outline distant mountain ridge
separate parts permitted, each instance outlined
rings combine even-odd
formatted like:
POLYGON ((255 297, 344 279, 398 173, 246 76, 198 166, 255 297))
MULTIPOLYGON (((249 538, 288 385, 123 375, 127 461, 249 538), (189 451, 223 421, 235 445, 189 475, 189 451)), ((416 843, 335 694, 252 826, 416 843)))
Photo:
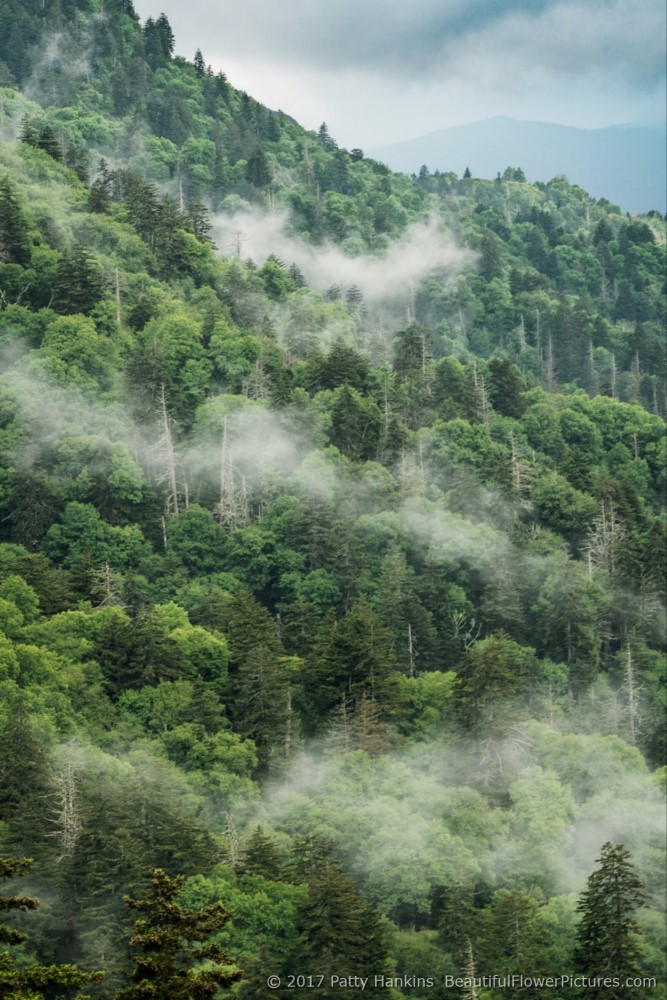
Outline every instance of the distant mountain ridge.
POLYGON ((372 156, 387 163, 394 170, 416 174, 424 163, 430 170, 453 171, 461 175, 468 166, 474 177, 493 178, 508 166, 521 167, 529 181, 545 181, 562 174, 597 198, 605 198, 630 213, 645 213, 655 208, 664 214, 667 209, 665 131, 653 128, 622 125, 593 130, 540 122, 518 120, 506 117, 496 117, 474 123, 447 128, 413 139, 371 150, 372 156))

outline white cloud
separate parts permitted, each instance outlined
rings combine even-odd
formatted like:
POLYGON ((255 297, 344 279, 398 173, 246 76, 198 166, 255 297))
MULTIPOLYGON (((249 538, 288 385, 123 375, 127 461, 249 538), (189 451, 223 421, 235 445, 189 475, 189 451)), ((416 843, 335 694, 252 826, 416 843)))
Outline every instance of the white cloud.
MULTIPOLYGON (((664 112, 665 10, 661 0, 415 0, 409 5, 395 0, 340 0, 336 4, 305 0, 247 0, 242 6, 195 0, 186 7, 173 0, 161 0, 176 32, 177 50, 190 58, 198 46, 215 69, 223 69, 232 82, 272 108, 280 107, 310 129, 327 120, 332 134, 344 145, 370 148, 448 126, 500 114, 595 128, 642 118, 662 119, 664 112)), ((136 6, 143 18, 158 11, 148 0, 138 0, 136 6)))

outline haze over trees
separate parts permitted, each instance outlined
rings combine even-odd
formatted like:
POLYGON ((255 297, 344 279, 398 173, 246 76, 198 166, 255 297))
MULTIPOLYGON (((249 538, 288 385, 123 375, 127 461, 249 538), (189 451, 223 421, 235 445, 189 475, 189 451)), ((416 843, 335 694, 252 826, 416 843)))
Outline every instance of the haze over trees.
MULTIPOLYGON (((326 975, 321 984, 297 983, 277 995, 334 997, 330 976, 379 976, 376 997, 473 996, 441 985, 445 976, 603 974, 656 978, 650 995, 664 998, 663 797, 664 738, 665 228, 658 213, 632 218, 563 179, 529 185, 516 165, 492 182, 425 170, 410 178, 337 143, 326 126, 307 133, 285 113, 269 111, 208 67, 204 47, 191 62, 174 55, 174 37, 164 14, 140 22, 129 0, 7 1, 0 12, 0 841, 6 872, 41 906, 4 904, 0 996, 33 998, 50 989, 105 998, 150 996, 155 972, 165 996, 265 998, 267 976, 326 975), (409 976, 434 979, 435 987, 400 985, 409 976)), ((499 985, 485 990, 489 1000, 512 995, 499 985)), ((563 985, 562 1000, 589 994, 563 985)))

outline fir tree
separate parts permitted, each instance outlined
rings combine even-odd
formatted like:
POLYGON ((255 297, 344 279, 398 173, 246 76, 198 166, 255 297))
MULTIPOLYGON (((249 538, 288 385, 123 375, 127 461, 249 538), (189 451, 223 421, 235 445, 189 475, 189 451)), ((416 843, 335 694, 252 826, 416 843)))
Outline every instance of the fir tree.
MULTIPOLYGON (((29 966, 15 967, 10 952, 4 951, 0 953, 0 1000, 36 1000, 53 997, 56 989, 60 998, 64 995, 59 991, 64 990, 71 997, 72 991, 93 983, 99 983, 103 976, 102 972, 85 973, 73 965, 29 966)), ((28 875, 32 863, 31 859, 0 858, 0 879, 11 879, 28 875)), ((17 896, 0 896, 0 912, 16 911, 25 912, 36 909, 39 904, 34 898, 17 896)), ((18 945, 27 940, 27 936, 5 925, 0 925, 0 945, 18 945)), ((78 993, 74 1000, 88 1000, 78 993)))
POLYGON ((289 715, 289 680, 286 670, 272 651, 264 646, 258 646, 251 650, 245 662, 240 668, 235 680, 234 714, 236 718, 236 729, 242 736, 252 738, 257 747, 260 763, 265 765, 283 748, 289 715))
POLYGON ((386 968, 387 944, 378 914, 358 893, 354 884, 329 857, 324 857, 310 872, 308 878, 308 896, 300 911, 301 945, 297 966, 307 975, 325 975, 325 982, 321 987, 309 988, 295 995, 299 997, 313 997, 317 1000, 329 1000, 332 994, 329 985, 332 976, 368 978, 369 982, 363 994, 373 999, 389 996, 389 990, 374 984, 375 977, 382 975, 386 968))
POLYGON ((163 869, 155 869, 152 878, 152 888, 143 899, 124 898, 127 906, 143 915, 135 924, 135 931, 129 942, 135 967, 132 977, 134 985, 118 992, 115 1000, 198 1000, 212 1000, 219 995, 219 990, 230 986, 242 978, 242 972, 232 968, 234 961, 220 946, 211 942, 211 937, 227 923, 231 915, 220 902, 196 910, 182 906, 178 901, 185 879, 181 875, 171 879, 163 869), (208 963, 200 968, 201 962, 208 963))
POLYGON ((264 832, 262 826, 257 826, 247 842, 241 863, 241 870, 244 875, 259 875, 271 881, 281 881, 285 880, 286 868, 285 863, 274 843, 264 832))
POLYGON ((629 859, 630 855, 623 845, 608 842, 603 845, 598 862, 600 867, 589 877, 586 891, 581 895, 577 908, 581 916, 577 931, 576 965, 589 979, 602 978, 618 979, 620 986, 600 987, 591 991, 593 997, 603 997, 607 1000, 630 1000, 641 995, 639 990, 625 985, 626 979, 641 974, 643 957, 639 937, 641 931, 634 917, 636 909, 645 905, 644 888, 629 859))
POLYGON ((27 265, 30 261, 31 254, 27 223, 12 184, 7 177, 0 180, 0 263, 13 263, 23 265, 27 265))
POLYGON ((62 162, 63 156, 61 146, 55 131, 49 124, 40 127, 35 145, 44 151, 52 158, 58 162, 62 162))
POLYGON ((89 313, 104 295, 105 282, 99 265, 91 253, 85 247, 78 247, 73 250, 64 252, 58 264, 54 285, 54 303, 56 311, 64 315, 85 314, 89 313))
POLYGON ((46 818, 47 810, 53 790, 50 771, 45 752, 35 737, 24 709, 19 705, 11 710, 6 723, 0 734, 0 821, 7 825, 3 840, 14 852, 26 854, 42 855, 49 850, 49 832, 46 818))

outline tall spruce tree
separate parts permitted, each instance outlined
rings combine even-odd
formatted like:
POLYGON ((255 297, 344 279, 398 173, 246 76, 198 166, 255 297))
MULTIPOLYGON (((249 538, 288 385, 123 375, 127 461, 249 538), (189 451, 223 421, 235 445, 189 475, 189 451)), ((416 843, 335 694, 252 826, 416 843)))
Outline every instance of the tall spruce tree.
POLYGON ((198 1000, 212 1000, 220 995, 220 989, 228 987, 242 978, 243 972, 233 968, 234 961, 221 946, 211 942, 211 936, 226 924, 231 915, 220 901, 198 910, 182 906, 178 901, 185 878, 181 875, 171 879, 163 869, 154 869, 151 888, 144 899, 125 898, 126 905, 144 915, 135 923, 135 932, 129 942, 134 962, 133 985, 117 993, 116 1000, 198 1000))
POLYGON ((635 910, 645 904, 644 887, 629 859, 630 855, 624 845, 607 842, 603 846, 598 860, 599 866, 588 879, 587 888, 580 898, 577 908, 581 918, 577 931, 577 945, 575 956, 577 967, 590 979, 611 979, 619 982, 619 986, 606 986, 593 989, 589 995, 603 997, 607 1000, 633 1000, 641 995, 641 990, 625 984, 628 978, 637 976, 642 971, 642 951, 639 939, 640 928, 634 917, 635 910))
POLYGON ((6 849, 22 855, 29 854, 42 858, 53 853, 47 816, 54 789, 49 764, 43 748, 35 736, 28 717, 22 706, 18 705, 11 710, 4 727, 0 732, 0 822, 4 824, 3 843, 6 849))
POLYGON ((29 265, 31 254, 30 243, 27 224, 13 186, 7 177, 0 179, 0 263, 13 263, 21 265, 29 265))
POLYGON ((375 978, 386 972, 387 944, 379 916, 370 904, 359 895, 354 884, 331 859, 327 858, 311 871, 308 880, 308 896, 300 911, 301 944, 298 966, 306 976, 325 977, 321 986, 311 986, 294 994, 298 997, 328 1000, 341 991, 332 987, 332 976, 348 979, 362 977, 369 980, 363 994, 373 999, 390 996, 390 991, 382 986, 375 986, 375 978))

